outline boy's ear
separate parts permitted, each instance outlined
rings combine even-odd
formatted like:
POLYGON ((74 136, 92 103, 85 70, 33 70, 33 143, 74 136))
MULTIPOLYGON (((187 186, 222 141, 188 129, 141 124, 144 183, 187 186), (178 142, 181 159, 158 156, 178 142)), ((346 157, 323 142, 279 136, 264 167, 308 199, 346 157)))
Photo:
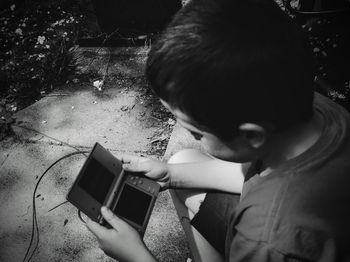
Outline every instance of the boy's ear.
POLYGON ((244 123, 239 126, 239 129, 241 133, 245 138, 250 145, 251 146, 256 149, 260 148, 265 142, 266 140, 266 129, 263 127, 257 124, 251 123, 244 123))

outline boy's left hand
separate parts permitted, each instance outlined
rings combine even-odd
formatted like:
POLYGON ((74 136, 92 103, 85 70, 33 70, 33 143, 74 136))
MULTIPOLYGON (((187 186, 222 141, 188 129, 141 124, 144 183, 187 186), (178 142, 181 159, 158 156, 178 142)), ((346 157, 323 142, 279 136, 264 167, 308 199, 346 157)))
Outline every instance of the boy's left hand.
POLYGON ((139 233, 135 229, 112 213, 110 210, 105 207, 101 207, 101 212, 104 218, 112 227, 112 229, 108 229, 93 221, 87 218, 86 224, 88 229, 96 236, 99 243, 100 247, 105 253, 107 255, 119 261, 127 262, 140 261, 155 261, 154 257, 151 254, 144 244, 139 233))

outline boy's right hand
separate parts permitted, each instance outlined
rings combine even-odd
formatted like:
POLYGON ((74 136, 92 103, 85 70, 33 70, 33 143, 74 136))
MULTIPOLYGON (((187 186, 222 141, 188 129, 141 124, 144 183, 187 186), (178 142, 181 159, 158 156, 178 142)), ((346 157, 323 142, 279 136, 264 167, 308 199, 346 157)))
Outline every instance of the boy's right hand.
POLYGON ((143 157, 125 155, 119 158, 123 163, 123 170, 131 172, 140 172, 144 175, 158 182, 163 190, 170 188, 171 180, 168 171, 168 167, 167 163, 165 163, 159 160, 155 160, 143 157))

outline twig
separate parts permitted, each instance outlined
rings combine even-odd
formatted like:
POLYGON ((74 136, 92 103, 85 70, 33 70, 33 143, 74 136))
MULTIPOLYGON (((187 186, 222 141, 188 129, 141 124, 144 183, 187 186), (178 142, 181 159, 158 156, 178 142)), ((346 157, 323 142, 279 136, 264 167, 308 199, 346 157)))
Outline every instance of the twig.
POLYGON ((69 202, 67 201, 65 201, 57 205, 49 210, 47 211, 50 212, 59 207, 62 205, 66 204, 67 203, 69 202))

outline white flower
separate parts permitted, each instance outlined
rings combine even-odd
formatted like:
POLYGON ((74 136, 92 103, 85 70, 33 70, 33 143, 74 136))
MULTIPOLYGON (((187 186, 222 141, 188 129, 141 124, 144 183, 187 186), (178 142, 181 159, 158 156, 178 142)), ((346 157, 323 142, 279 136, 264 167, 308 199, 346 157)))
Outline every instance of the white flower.
POLYGON ((56 21, 56 22, 51 24, 52 27, 53 25, 53 27, 57 25, 61 26, 65 21, 65 19, 63 19, 56 21))
POLYGON ((15 30, 15 33, 19 35, 23 35, 23 33, 22 29, 18 28, 15 30))
POLYGON ((24 23, 22 23, 22 27, 26 27, 26 24, 24 23))
POLYGON ((44 37, 46 36, 38 36, 37 40, 37 44, 43 44, 46 38, 44 37))
POLYGON ((17 106, 13 105, 10 106, 11 110, 12 112, 13 110, 13 112, 17 110, 17 106))
POLYGON ((37 60, 39 60, 45 57, 45 55, 41 53, 39 54, 38 55, 37 60))
POLYGON ((16 5, 14 4, 10 6, 10 10, 13 11, 15 10, 16 5))
POLYGON ((50 47, 50 45, 45 45, 45 46, 48 50, 50 47))

